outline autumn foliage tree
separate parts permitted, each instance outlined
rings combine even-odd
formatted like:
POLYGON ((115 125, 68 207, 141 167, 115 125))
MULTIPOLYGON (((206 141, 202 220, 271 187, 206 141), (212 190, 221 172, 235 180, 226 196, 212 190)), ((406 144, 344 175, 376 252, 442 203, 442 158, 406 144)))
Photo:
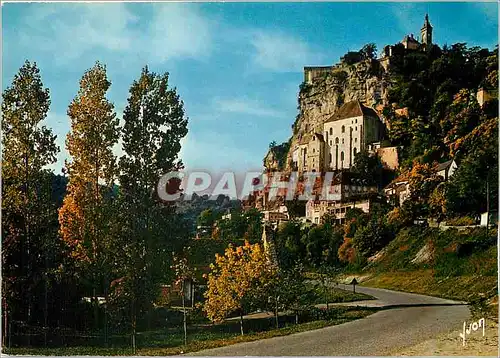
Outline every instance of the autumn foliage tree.
POLYGON ((80 82, 80 88, 76 96, 69 106, 67 113, 71 121, 71 129, 67 136, 66 144, 71 160, 66 162, 66 170, 69 175, 69 182, 63 204, 59 212, 60 232, 61 237, 67 245, 71 256, 74 260, 77 272, 87 278, 90 283, 95 312, 95 325, 98 321, 97 296, 103 293, 107 296, 109 282, 110 260, 107 256, 110 240, 109 223, 113 213, 111 201, 113 182, 116 177, 116 159, 111 148, 117 143, 119 134, 118 123, 113 104, 107 100, 106 93, 111 84, 107 78, 105 66, 97 62, 90 70, 86 71, 80 82))
POLYGON ((240 322, 241 334, 244 335, 243 322, 243 315, 253 309, 265 307, 268 299, 268 290, 275 274, 273 267, 267 258, 262 245, 258 243, 251 245, 246 241, 244 246, 234 247, 230 245, 226 250, 224 255, 216 255, 216 263, 211 265, 211 271, 208 275, 208 288, 205 293, 206 301, 204 309, 209 319, 218 323, 231 314, 236 313, 240 314, 240 322))

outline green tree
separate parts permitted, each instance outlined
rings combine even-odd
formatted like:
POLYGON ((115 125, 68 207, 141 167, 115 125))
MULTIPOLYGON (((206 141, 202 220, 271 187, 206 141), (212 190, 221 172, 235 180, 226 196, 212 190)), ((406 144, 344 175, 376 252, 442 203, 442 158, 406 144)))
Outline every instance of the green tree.
POLYGON ((314 300, 314 295, 311 289, 306 285, 306 281, 304 276, 305 272, 305 267, 299 263, 287 269, 280 269, 273 278, 268 288, 269 302, 269 310, 275 313, 276 328, 279 328, 279 311, 293 311, 295 315, 295 323, 299 324, 299 314, 305 311, 311 307, 314 300))
POLYGON ((216 219, 216 214, 213 210, 209 208, 202 211, 197 219, 197 224, 201 226, 207 226, 212 227, 216 219))
MULTIPOLYGON (((43 306, 45 325, 47 321, 47 301, 43 299, 38 287, 45 286, 45 294, 48 288, 50 271, 58 262, 52 260, 58 248, 53 223, 57 215, 52 199, 52 174, 47 170, 47 165, 54 163, 59 149, 55 143, 56 136, 43 124, 50 106, 49 90, 43 86, 40 71, 35 63, 26 61, 15 76, 11 85, 3 91, 2 112, 2 232, 2 275, 3 305, 2 314, 4 323, 7 315, 12 319, 32 323, 32 319, 37 313, 34 306, 43 306)), ((7 326, 1 331, 5 334, 7 326)))
POLYGON ((124 112, 123 139, 123 155, 119 161, 120 177, 120 213, 114 222, 119 229, 115 238, 115 250, 121 250, 121 254, 116 256, 116 275, 122 279, 122 293, 128 297, 127 310, 130 314, 130 322, 132 333, 135 338, 137 318, 152 307, 154 301, 157 297, 160 283, 165 281, 170 268, 169 252, 178 250, 184 242, 183 224, 179 221, 173 207, 159 200, 155 191, 159 179, 163 174, 181 169, 183 163, 177 158, 181 147, 180 141, 187 133, 187 119, 184 114, 183 104, 175 89, 169 87, 169 73, 161 75, 151 72, 146 66, 142 71, 139 79, 133 82, 130 88, 128 102, 124 112))
POLYGON ((375 59, 377 56, 377 48, 375 44, 376 43, 369 43, 365 45, 364 45, 360 52, 364 59, 375 59))
POLYGON ((296 221, 292 220, 282 224, 279 228, 277 232, 275 245, 279 261, 282 268, 286 269, 290 269, 303 260, 303 253, 305 252, 305 248, 301 240, 301 223, 296 221))
POLYGON ((356 174, 357 178, 361 180, 362 182, 367 184, 376 185, 379 187, 383 185, 384 171, 383 165, 380 159, 377 155, 371 155, 366 151, 361 151, 355 156, 354 160, 354 164, 352 168, 352 172, 356 174))
POLYGON ((498 118, 493 118, 484 121, 477 127, 468 134, 455 143, 452 149, 456 152, 459 165, 457 169, 447 184, 446 189, 446 201, 449 214, 467 214, 476 215, 486 210, 487 194, 487 181, 489 187, 490 203, 498 203, 498 174, 498 118))

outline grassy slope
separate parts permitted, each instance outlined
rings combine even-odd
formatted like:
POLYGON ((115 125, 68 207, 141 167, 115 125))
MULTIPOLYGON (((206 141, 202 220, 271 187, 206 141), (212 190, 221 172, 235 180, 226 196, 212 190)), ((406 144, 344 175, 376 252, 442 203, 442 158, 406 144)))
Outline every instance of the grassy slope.
POLYGON ((480 314, 486 313, 494 317, 498 317, 497 288, 498 283, 497 262, 497 245, 496 230, 492 230, 487 237, 484 229, 477 229, 465 231, 450 230, 442 232, 436 229, 424 229, 415 227, 401 231, 395 239, 385 248, 385 252, 379 260, 368 265, 364 271, 370 274, 370 278, 364 281, 363 285, 431 295, 464 301, 472 303, 475 310, 480 314), (428 254, 428 259, 418 263, 411 262, 425 245, 424 253, 428 254))
MULTIPOLYGON (((244 324, 247 334, 241 336, 239 332, 239 321, 229 321, 216 325, 201 325, 189 327, 187 347, 183 345, 183 336, 182 329, 145 332, 138 336, 140 343, 135 355, 153 356, 160 355, 175 355, 244 342, 286 335, 339 324, 364 317, 376 312, 377 309, 367 308, 363 309, 344 307, 338 307, 329 310, 325 317, 310 317, 311 321, 299 324, 294 324, 295 317, 293 315, 280 317, 280 323, 282 327, 278 329, 274 328, 274 317, 245 320, 244 324)), ((11 354, 62 355, 132 355, 133 351, 128 347, 120 347, 108 348, 80 346, 76 347, 46 348, 19 348, 5 349, 3 353, 11 354)))

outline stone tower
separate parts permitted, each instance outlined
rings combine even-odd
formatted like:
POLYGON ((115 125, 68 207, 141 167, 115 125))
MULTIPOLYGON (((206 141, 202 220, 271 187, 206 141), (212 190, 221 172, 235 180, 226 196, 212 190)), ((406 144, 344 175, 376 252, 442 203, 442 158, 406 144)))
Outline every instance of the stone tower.
POLYGON ((426 50, 430 50, 432 46, 432 32, 433 28, 430 23, 429 21, 428 14, 426 14, 424 24, 421 29, 421 42, 425 47, 426 50))

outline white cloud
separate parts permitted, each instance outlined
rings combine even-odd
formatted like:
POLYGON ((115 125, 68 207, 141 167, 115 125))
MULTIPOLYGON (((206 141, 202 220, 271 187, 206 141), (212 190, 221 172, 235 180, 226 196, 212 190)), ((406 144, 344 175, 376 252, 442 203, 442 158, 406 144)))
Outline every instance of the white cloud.
POLYGON ((128 29, 129 25, 137 21, 136 17, 131 13, 123 3, 112 4, 67 4, 63 5, 47 4, 37 4, 36 11, 31 11, 25 18, 24 27, 20 33, 20 44, 29 47, 35 44, 37 49, 54 54, 54 60, 59 64, 66 64, 93 50, 102 49, 113 51, 127 51, 133 49, 134 34, 128 29))
POLYGON ((281 118, 285 116, 284 113, 268 107, 264 104, 262 102, 245 98, 235 98, 231 99, 214 99, 214 109, 218 112, 223 112, 228 113, 249 115, 261 117, 266 117, 281 118))
POLYGON ((183 4, 176 3, 174 4, 164 4, 156 11, 148 30, 146 41, 151 41, 146 45, 157 61, 162 61, 177 57, 192 58, 197 59, 206 57, 211 54, 212 44, 212 35, 213 29, 216 25, 215 22, 203 16, 197 8, 183 4))
POLYGON ((190 132, 181 142, 182 147, 179 156, 185 165, 187 170, 206 170, 215 173, 225 171, 251 170, 260 169, 262 160, 259 153, 254 153, 248 148, 244 148, 236 143, 232 137, 220 132, 203 131, 203 134, 190 132))
POLYGON ((205 58, 211 53, 213 28, 216 24, 202 15, 196 6, 174 3, 153 5, 155 11, 152 17, 141 17, 131 11, 126 3, 100 4, 81 3, 83 4, 37 4, 26 16, 19 36, 21 44, 28 49, 33 47, 53 55, 57 64, 65 65, 85 55, 94 54, 96 50, 105 50, 117 55, 119 62, 123 55, 127 55, 129 64, 131 59, 156 63, 175 58, 205 58))
POLYGON ((267 32, 257 31, 251 39, 251 43, 255 50, 255 54, 253 58, 255 64, 264 69, 280 72, 302 72, 303 66, 314 63, 320 63, 324 56, 321 53, 313 51, 307 44, 300 39, 284 33, 278 32, 267 32))

